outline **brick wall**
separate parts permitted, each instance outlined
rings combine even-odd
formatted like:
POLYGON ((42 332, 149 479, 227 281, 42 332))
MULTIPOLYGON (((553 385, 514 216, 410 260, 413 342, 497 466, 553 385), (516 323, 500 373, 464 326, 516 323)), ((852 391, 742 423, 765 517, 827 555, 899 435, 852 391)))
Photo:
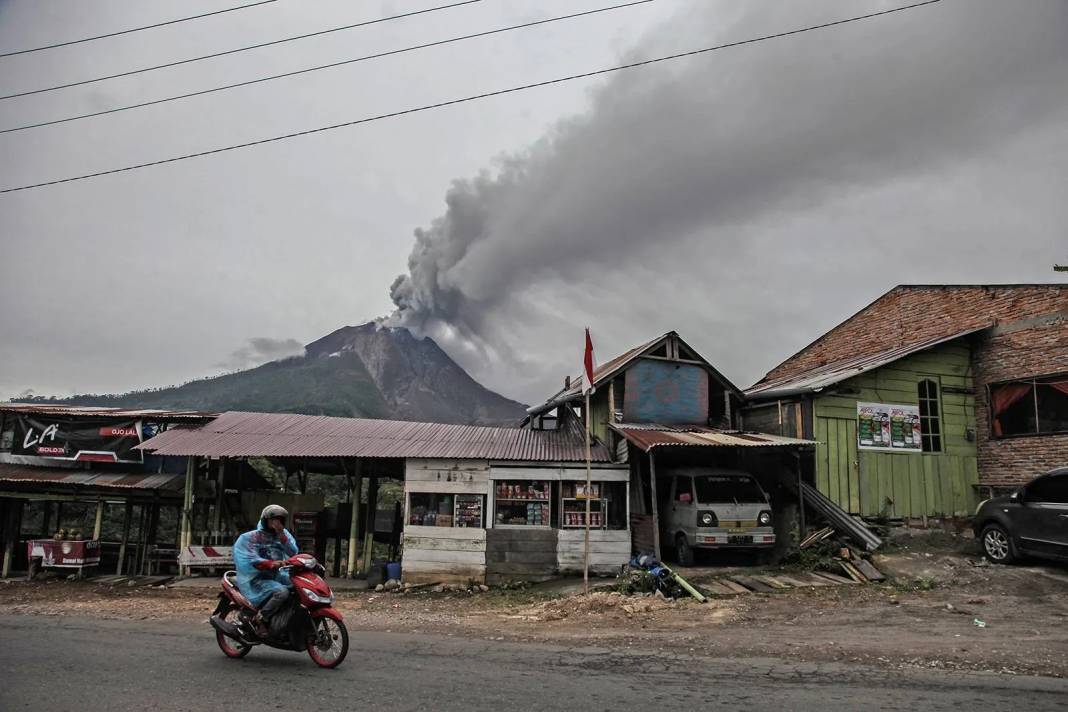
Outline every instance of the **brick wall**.
POLYGON ((993 331, 976 343, 973 352, 976 388, 976 417, 980 482, 984 485, 1008 485, 1021 484, 1054 467, 1068 465, 1068 435, 1040 435, 998 439, 992 436, 987 385, 1004 380, 1068 372, 1068 317, 1046 319, 1035 325, 1007 325, 993 331))
POLYGON ((953 286, 940 285, 898 286, 772 370, 764 380, 794 376, 823 365, 958 333, 980 327, 1025 319, 1068 309, 1068 284, 1045 285, 953 286))

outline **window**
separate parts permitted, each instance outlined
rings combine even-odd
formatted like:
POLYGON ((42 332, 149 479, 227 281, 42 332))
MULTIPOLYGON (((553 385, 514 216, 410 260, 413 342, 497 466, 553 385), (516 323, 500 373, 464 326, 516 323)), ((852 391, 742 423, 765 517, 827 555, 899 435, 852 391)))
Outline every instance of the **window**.
POLYGON ((677 476, 675 488, 675 501, 683 503, 690 503, 693 501, 692 482, 692 478, 685 476, 677 476))
POLYGON ((483 528, 484 495, 460 494, 412 493, 409 497, 408 525, 469 528, 483 528))
POLYGON ((740 503, 762 503, 767 502, 764 493, 755 480, 749 477, 740 475, 716 475, 697 477, 695 481, 697 488, 697 501, 702 504, 727 503, 731 502, 740 503))
POLYGON ((585 528, 587 501, 590 509, 590 527, 596 529, 626 529, 627 523, 626 502, 626 482, 592 482, 588 497, 585 482, 563 482, 560 486, 560 529, 585 528))
POLYGON ((1024 496, 1026 501, 1034 502, 1068 504, 1068 475, 1054 475, 1038 479, 1027 487, 1024 496))
POLYGON ((547 481, 524 480, 526 481, 495 481, 495 520, 496 525, 550 526, 551 483, 547 481))
POLYGON ((1061 433, 1068 432, 1068 377, 1062 376, 1043 377, 991 385, 990 390, 990 400, 992 432, 995 437, 1061 433))
POLYGON ((935 380, 925 379, 918 384, 918 393, 920 420, 921 444, 923 452, 940 452, 942 448, 942 440, 940 424, 939 395, 939 385, 935 380))

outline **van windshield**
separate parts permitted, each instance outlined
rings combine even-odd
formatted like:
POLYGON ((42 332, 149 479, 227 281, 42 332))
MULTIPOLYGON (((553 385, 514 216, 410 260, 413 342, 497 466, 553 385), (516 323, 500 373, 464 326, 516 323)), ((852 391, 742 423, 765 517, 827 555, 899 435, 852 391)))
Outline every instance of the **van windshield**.
POLYGON ((755 481, 750 477, 742 475, 713 475, 711 476, 699 476, 694 479, 698 501, 702 503, 717 503, 734 502, 761 503, 765 502, 764 494, 755 481))

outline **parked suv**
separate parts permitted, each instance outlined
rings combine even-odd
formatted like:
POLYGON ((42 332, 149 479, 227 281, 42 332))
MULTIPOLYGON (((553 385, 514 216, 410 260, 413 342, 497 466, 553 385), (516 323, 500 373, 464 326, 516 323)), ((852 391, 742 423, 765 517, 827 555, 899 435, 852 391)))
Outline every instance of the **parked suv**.
POLYGON ((673 543, 678 562, 683 565, 692 565, 694 558, 694 549, 725 549, 729 548, 770 549, 775 545, 775 536, 772 524, 772 512, 767 496, 753 475, 742 471, 704 468, 680 468, 668 472, 671 478, 669 499, 662 507, 666 538, 673 543))
POLYGON ((1068 561, 1068 467, 1062 467, 1040 476, 1010 495, 994 498, 981 503, 977 509, 973 525, 976 536, 981 542, 984 554, 991 561, 997 563, 1009 563, 1021 556, 1026 555, 1057 560, 1068 561))

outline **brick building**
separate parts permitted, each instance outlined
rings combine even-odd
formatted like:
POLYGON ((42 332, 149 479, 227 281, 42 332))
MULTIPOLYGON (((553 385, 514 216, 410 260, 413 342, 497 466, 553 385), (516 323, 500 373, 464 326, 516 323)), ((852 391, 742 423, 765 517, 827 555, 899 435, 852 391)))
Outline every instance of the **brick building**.
POLYGON ((779 365, 748 390, 747 427, 810 437, 824 442, 816 463, 818 485, 843 506, 866 515, 889 513, 896 516, 961 515, 987 491, 1013 486, 1053 467, 1068 464, 1068 284, 1021 284, 1013 285, 903 285, 894 288, 779 365), (881 403, 896 413, 894 442, 882 443, 877 431, 872 445, 869 407, 881 403), (901 435, 901 421, 917 424, 914 439, 901 435))

